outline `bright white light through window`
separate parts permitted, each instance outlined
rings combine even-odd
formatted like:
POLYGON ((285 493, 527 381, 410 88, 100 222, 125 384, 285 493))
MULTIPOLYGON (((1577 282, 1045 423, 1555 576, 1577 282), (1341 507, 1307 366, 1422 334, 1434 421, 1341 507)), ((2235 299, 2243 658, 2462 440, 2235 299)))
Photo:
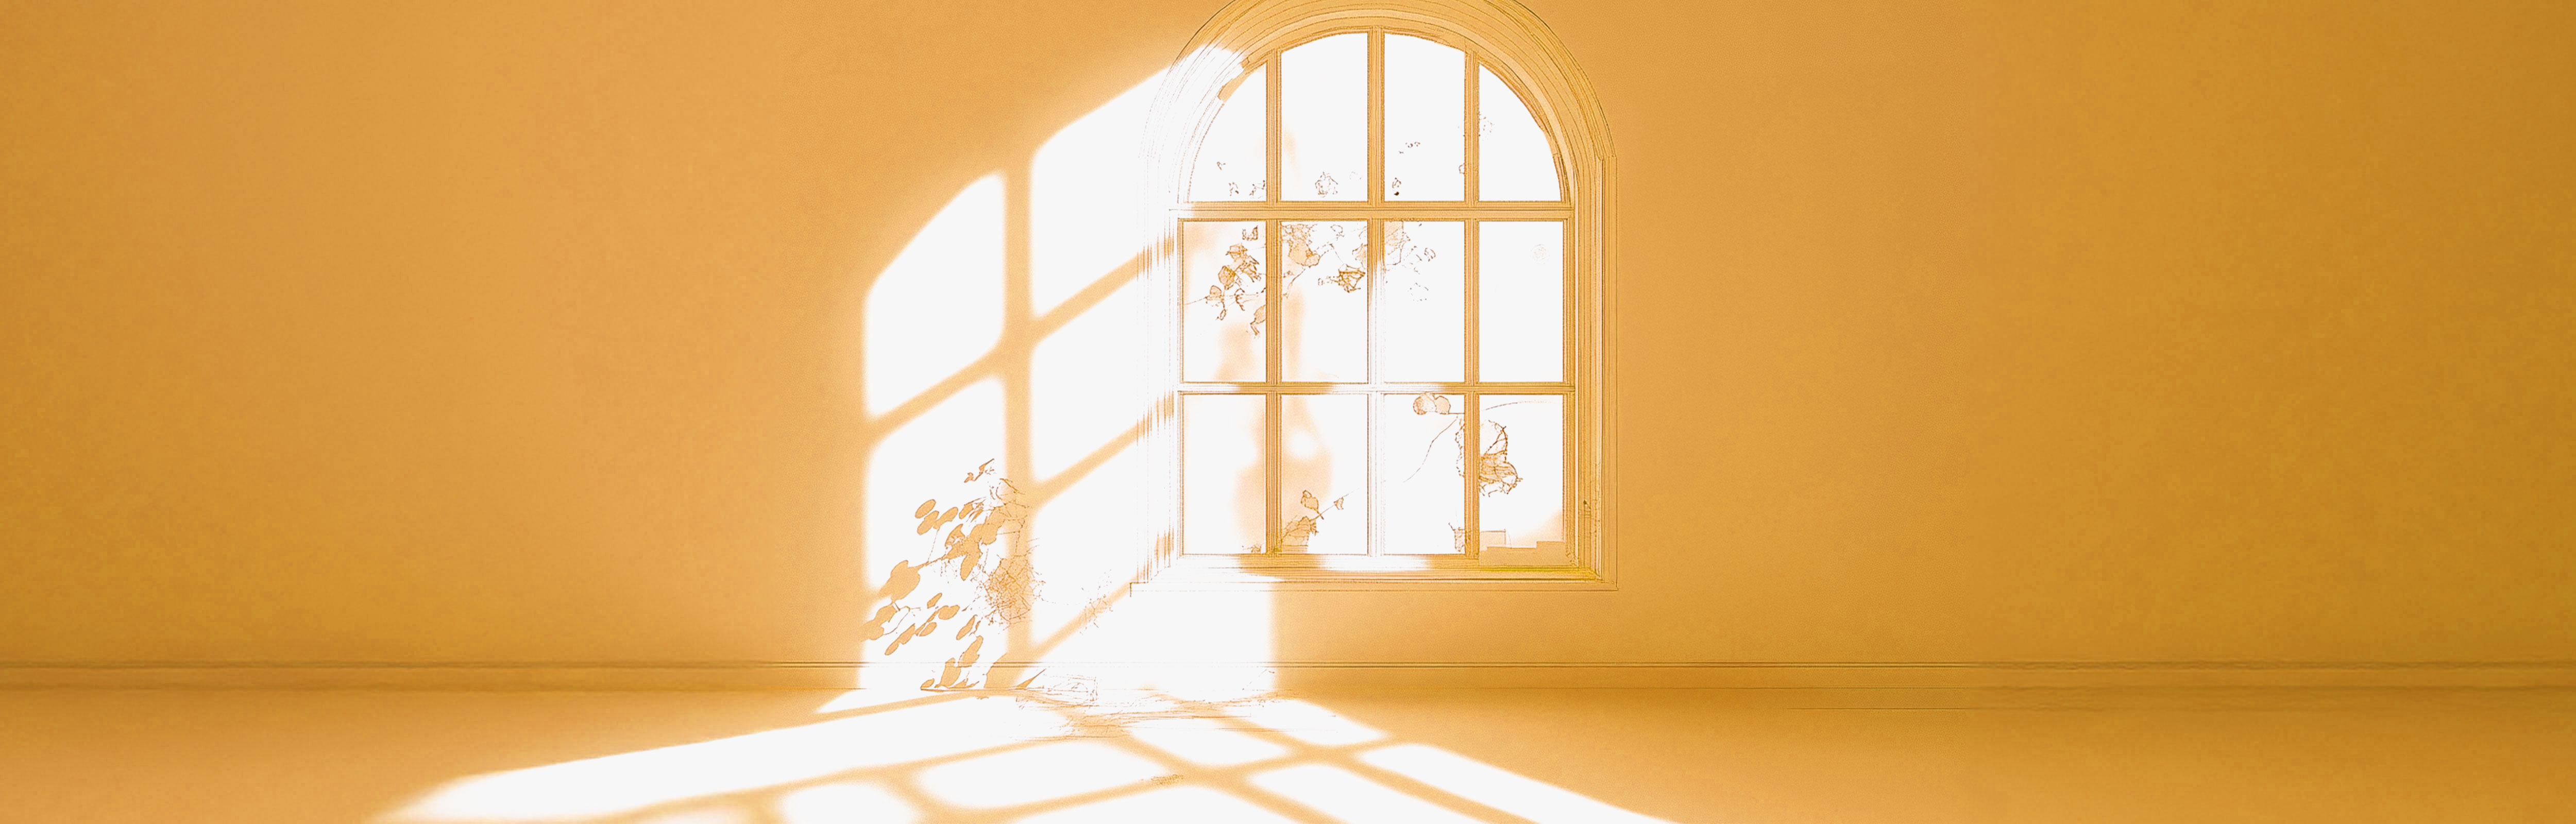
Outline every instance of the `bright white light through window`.
POLYGON ((1563 568, 1582 564, 1571 540, 1579 414, 1571 236, 1575 216, 1550 135, 1506 75, 1441 33, 1371 28, 1324 33, 1245 62, 1200 136, 1174 234, 1181 553, 1252 561, 1304 557, 1326 569, 1408 568, 1403 564, 1563 568))

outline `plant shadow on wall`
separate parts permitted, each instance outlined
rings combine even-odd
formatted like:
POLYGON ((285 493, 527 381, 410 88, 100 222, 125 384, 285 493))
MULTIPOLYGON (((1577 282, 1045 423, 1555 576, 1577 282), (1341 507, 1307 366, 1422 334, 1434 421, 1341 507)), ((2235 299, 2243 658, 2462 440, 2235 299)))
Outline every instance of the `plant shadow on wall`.
POLYGON ((862 524, 866 569, 878 600, 858 631, 861 686, 943 689, 983 688, 993 674, 1005 685, 1025 685, 1050 653, 1115 659, 1097 648, 1067 649, 1120 599, 1153 550, 1159 532, 1147 527, 1152 468, 1137 445, 1155 408, 1141 269, 1149 237, 1140 138, 1156 76, 1055 133, 1022 166, 991 173, 966 186, 924 226, 868 287, 860 343, 870 445, 862 524))
MULTIPOLYGON (((860 630, 863 641, 885 641, 880 654, 891 656, 918 639, 955 652, 947 656, 937 674, 918 683, 923 691, 967 690, 998 686, 1029 688, 1040 675, 1031 673, 1010 684, 989 684, 987 677, 994 661, 984 654, 989 632, 1004 632, 1030 623, 1043 586, 1034 572, 1024 527, 1029 512, 1019 489, 987 462, 967 474, 961 484, 987 484, 980 495, 943 509, 936 498, 925 500, 915 508, 916 534, 938 536, 938 552, 922 561, 898 560, 876 593, 884 602, 860 630), (945 626, 955 627, 943 638, 932 638, 945 626)), ((1096 627, 1094 619, 1118 600, 1114 595, 1095 595, 1084 607, 1078 629, 1096 627)))

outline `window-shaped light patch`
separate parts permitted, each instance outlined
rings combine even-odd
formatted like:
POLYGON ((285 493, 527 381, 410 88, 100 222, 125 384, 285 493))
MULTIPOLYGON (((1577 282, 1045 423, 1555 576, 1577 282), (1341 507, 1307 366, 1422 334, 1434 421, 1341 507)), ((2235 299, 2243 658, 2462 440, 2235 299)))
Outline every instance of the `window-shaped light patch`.
POLYGON ((1366 381, 1368 333, 1367 224, 1360 222, 1285 222, 1280 225, 1281 329, 1282 367, 1288 381, 1366 381))
POLYGON ((1281 56, 1280 129, 1282 166, 1280 192, 1282 200, 1367 200, 1366 160, 1368 81, 1368 34, 1356 32, 1325 37, 1284 51, 1281 56))
POLYGON ((1563 380, 1563 230, 1561 222, 1490 221, 1479 223, 1479 370, 1483 381, 1551 382, 1563 380))
POLYGON ((1274 742, 1226 727, 1216 719, 1197 717, 1159 718, 1128 725, 1125 730, 1128 735, 1167 754, 1195 764, 1214 766, 1230 766, 1280 758, 1289 754, 1288 749, 1274 742))
POLYGON ((1438 748, 1420 744, 1402 744, 1361 753, 1358 757, 1362 763, 1539 824, 1672 824, 1664 820, 1639 814, 1438 748))
POLYGON ((1345 394, 1341 395, 1289 395, 1281 397, 1280 488, 1280 532, 1276 544, 1282 553, 1363 554, 1368 552, 1367 395, 1345 394))
POLYGON ((1267 83, 1266 68, 1256 68, 1230 83, 1222 93, 1222 107, 1199 146, 1191 179, 1190 199, 1197 201, 1264 200, 1267 168, 1265 151, 1267 83))
POLYGON ((1262 381, 1266 367, 1261 335, 1266 334, 1266 305, 1263 224, 1259 222, 1215 222, 1193 221, 1181 223, 1180 285, 1182 342, 1181 363, 1183 379, 1194 381, 1262 381))
POLYGON ((1481 397, 1482 433, 1476 465, 1479 474, 1481 562, 1487 566, 1560 566, 1572 563, 1566 541, 1563 466, 1564 405, 1562 395, 1489 395, 1481 397))
POLYGON ((809 786, 790 791, 779 798, 777 804, 777 819, 784 824, 830 824, 834 822, 865 821, 893 824, 912 824, 922 820, 922 812, 892 791, 875 782, 842 781, 809 786))
POLYGON ((1387 177, 1385 192, 1388 200, 1417 201, 1455 201, 1464 198, 1464 100, 1465 56, 1460 50, 1418 37, 1389 34, 1384 44, 1384 160, 1387 177))
POLYGON ((1294 824, 1292 820, 1246 800, 1206 787, 1183 786, 1129 795, 1117 795, 1103 800, 1066 808, 1048 810, 1014 820, 1019 824, 1133 824, 1137 822, 1228 822, 1232 824, 1294 824))
POLYGON ((999 174, 984 176, 963 190, 923 227, 869 287, 865 315, 865 381, 867 408, 871 415, 882 415, 917 398, 984 356, 1001 339, 1005 265, 1004 184, 999 174))
POLYGON ((1447 554, 1463 552, 1466 522, 1463 515, 1462 430, 1466 409, 1463 396, 1450 394, 1381 395, 1378 423, 1376 474, 1378 481, 1382 554, 1447 554))
POLYGON ((1381 370, 1384 380, 1400 382, 1462 380, 1464 357, 1464 225, 1458 222, 1387 221, 1382 225, 1384 254, 1377 286, 1381 370))
POLYGON ((1247 779, 1249 784, 1317 811, 1332 821, 1360 824, 1473 824, 1478 820, 1336 766, 1320 764, 1302 764, 1254 774, 1247 779))
POLYGON ((1518 95, 1490 70, 1480 68, 1479 100, 1479 198, 1487 201, 1554 201, 1561 198, 1550 142, 1518 95))
POLYGON ((1099 741, 1067 741, 1039 744, 933 765, 916 772, 913 783, 925 794, 946 805, 975 809, 1010 807, 1132 786, 1166 773, 1161 765, 1121 748, 1099 741))
POLYGON ((1183 483, 1183 550, 1190 553, 1215 554, 1261 552, 1265 543, 1265 398, 1255 395, 1185 395, 1181 403, 1183 483))

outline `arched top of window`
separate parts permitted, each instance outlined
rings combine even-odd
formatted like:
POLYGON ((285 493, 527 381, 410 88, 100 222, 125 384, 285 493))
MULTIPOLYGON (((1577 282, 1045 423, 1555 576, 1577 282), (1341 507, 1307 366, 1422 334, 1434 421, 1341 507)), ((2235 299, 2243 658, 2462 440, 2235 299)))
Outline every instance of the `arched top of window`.
POLYGON ((1557 201, 1582 207, 1598 203, 1610 147, 1597 100, 1561 43, 1528 9, 1508 0, 1236 0, 1217 13, 1186 46, 1158 96, 1152 137, 1162 202, 1360 202, 1557 201))

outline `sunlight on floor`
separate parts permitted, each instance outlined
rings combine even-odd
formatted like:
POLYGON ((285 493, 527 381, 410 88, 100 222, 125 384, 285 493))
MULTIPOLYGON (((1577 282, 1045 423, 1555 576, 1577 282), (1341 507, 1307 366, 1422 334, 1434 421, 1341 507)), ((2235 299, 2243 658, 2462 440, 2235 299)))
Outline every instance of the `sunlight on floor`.
POLYGON ((1426 744, 1400 742, 1314 703, 1273 693, 1218 701, 1187 701, 1161 692, 1113 693, 1082 702, 1042 693, 925 693, 857 691, 824 706, 834 717, 816 724, 460 779, 376 820, 381 824, 572 822, 663 824, 985 821, 1040 822, 1231 822, 1244 821, 1413 822, 1654 822, 1650 818, 1426 744))

